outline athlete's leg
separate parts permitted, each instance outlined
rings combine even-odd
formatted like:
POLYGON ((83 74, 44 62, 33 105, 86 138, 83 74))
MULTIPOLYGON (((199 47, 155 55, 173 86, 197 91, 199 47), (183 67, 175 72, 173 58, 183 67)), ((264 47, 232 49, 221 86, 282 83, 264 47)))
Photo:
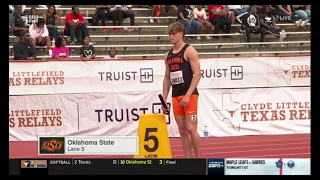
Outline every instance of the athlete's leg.
POLYGON ((181 141, 184 151, 185 157, 187 158, 191 158, 192 156, 192 148, 191 139, 189 134, 187 130, 187 127, 184 114, 184 108, 179 105, 181 99, 177 97, 174 97, 172 98, 173 110, 176 122, 178 126, 180 135, 181 135, 181 141))
POLYGON ((192 158, 192 147, 190 134, 188 133, 187 126, 185 122, 185 116, 175 116, 175 118, 179 128, 179 132, 181 136, 181 141, 184 151, 186 159, 187 158, 192 158))
POLYGON ((198 100, 198 95, 191 95, 190 100, 188 105, 185 109, 185 115, 186 113, 185 119, 187 130, 190 135, 193 148, 195 152, 196 158, 200 158, 201 156, 201 139, 199 134, 197 130, 197 126, 198 122, 197 118, 198 100))

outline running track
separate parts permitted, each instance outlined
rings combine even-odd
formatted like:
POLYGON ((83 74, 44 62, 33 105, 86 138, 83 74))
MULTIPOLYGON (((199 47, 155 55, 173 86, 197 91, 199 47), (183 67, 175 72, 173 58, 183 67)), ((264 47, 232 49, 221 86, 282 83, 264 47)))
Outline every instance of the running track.
MULTIPOLYGON (((223 137, 218 137, 202 138, 202 150, 203 158, 275 158, 310 158, 310 134, 293 134, 291 135, 274 135, 252 136, 223 137)), ((131 158, 134 156, 100 156, 94 155, 90 156, 86 156, 46 155, 38 155, 38 145, 36 141, 22 142, 9 142, 9 146, 10 152, 9 157, 12 158, 131 158)), ((183 150, 180 142, 180 138, 170 138, 170 141, 173 158, 183 158, 183 150)))

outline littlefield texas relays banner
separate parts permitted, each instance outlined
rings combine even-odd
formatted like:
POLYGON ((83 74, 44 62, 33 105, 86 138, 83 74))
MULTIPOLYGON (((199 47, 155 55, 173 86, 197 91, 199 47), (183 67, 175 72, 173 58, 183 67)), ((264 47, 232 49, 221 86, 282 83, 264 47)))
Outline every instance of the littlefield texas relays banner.
MULTIPOLYGON (((163 61, 152 61, 94 62, 52 62, 30 63, 10 63, 9 82, 10 93, 9 100, 9 141, 36 141, 38 136, 55 135, 59 136, 104 135, 136 135, 140 115, 150 113, 160 113, 161 105, 157 96, 162 90, 162 81, 164 70, 163 61)), ((202 78, 199 87, 199 110, 198 117, 199 123, 198 130, 202 136, 204 126, 208 126, 209 136, 229 136, 252 135, 310 133, 310 78, 311 74, 310 55, 301 57, 294 57, 210 59, 201 60, 202 78)), ((171 113, 167 120, 169 137, 179 137, 178 129, 171 113)))

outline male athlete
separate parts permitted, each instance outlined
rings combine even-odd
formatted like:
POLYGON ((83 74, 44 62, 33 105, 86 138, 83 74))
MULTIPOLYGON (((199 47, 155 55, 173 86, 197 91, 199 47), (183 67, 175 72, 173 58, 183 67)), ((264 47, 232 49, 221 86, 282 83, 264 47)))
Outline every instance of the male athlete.
MULTIPOLYGON (((178 126, 185 155, 186 158, 192 158, 192 145, 197 159, 201 157, 201 141, 200 136, 197 131, 197 116, 198 98, 199 94, 197 88, 199 82, 201 77, 200 69, 200 65, 198 57, 198 52, 191 46, 185 43, 183 39, 185 35, 185 26, 182 24, 177 22, 169 25, 168 30, 170 40, 173 45, 173 49, 167 52, 165 56, 165 63, 166 67, 165 76, 163 82, 163 97, 165 101, 168 96, 170 88, 170 83, 172 86, 172 103, 174 116, 178 126)), ((167 108, 163 108, 164 114, 168 114, 167 108)))

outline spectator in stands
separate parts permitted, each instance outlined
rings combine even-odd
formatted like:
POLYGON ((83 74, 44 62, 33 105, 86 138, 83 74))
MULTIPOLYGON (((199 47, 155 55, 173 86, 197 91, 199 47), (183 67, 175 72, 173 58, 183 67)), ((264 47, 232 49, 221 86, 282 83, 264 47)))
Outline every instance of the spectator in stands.
MULTIPOLYGON (((258 15, 262 7, 262 5, 249 5, 252 6, 256 6, 254 7, 258 10, 256 11, 258 15)), ((250 11, 250 10, 249 9, 249 11, 250 11)))
MULTIPOLYGON (((38 5, 38 6, 43 8, 47 8, 51 5, 38 5)), ((55 5, 54 4, 55 8, 58 8, 62 6, 60 5, 55 5)))
POLYGON ((115 59, 119 59, 116 55, 116 51, 115 47, 111 47, 109 51, 109 55, 104 57, 104 59, 112 60, 115 59))
POLYGON ((11 15, 15 10, 15 6, 21 6, 22 10, 21 8, 21 11, 23 15, 27 15, 29 13, 26 9, 26 5, 9 5, 9 15, 11 15))
MULTIPOLYGON (((163 10, 167 13, 170 12, 171 9, 173 12, 177 12, 178 10, 178 5, 154 5, 152 6, 151 17, 159 17, 161 13, 163 10)), ((150 19, 150 23, 153 23, 154 21, 154 19, 150 19)), ((156 19, 156 23, 159 23, 159 19, 156 19)))
POLYGON ((12 33, 16 36, 20 36, 20 32, 22 31, 27 32, 29 31, 26 25, 25 24, 24 20, 22 18, 23 14, 22 9, 22 5, 15 5, 15 10, 9 17, 9 25, 12 33))
POLYGON ((280 42, 281 40, 282 42, 286 35, 285 34, 285 30, 281 30, 279 26, 276 26, 276 24, 275 19, 273 15, 270 7, 268 6, 263 6, 261 10, 260 11, 260 15, 259 15, 261 27, 263 27, 266 29, 266 33, 269 34, 273 35, 280 38, 280 42))
POLYGON ((59 60, 64 59, 68 59, 69 57, 69 50, 67 46, 66 48, 66 45, 67 41, 65 37, 60 37, 60 39, 59 37, 55 43, 55 47, 53 48, 53 52, 52 59, 59 60))
MULTIPOLYGON (((106 26, 105 20, 113 20, 113 26, 115 26, 117 25, 117 21, 114 17, 113 19, 113 14, 111 8, 112 8, 111 5, 96 5, 96 12, 94 16, 92 18, 92 24, 93 26, 97 26, 99 21, 101 20, 102 26, 106 26)), ((106 32, 107 30, 107 28, 103 28, 103 32, 106 32)))
POLYGON ((80 49, 80 58, 86 60, 94 59, 96 55, 96 53, 95 48, 91 45, 90 44, 90 37, 88 36, 87 35, 84 39, 84 44, 80 49))
POLYGON ((76 41, 81 41, 83 45, 83 37, 89 36, 89 32, 86 26, 86 22, 83 15, 79 13, 79 7, 77 6, 73 6, 72 8, 72 12, 66 15, 66 18, 64 31, 64 35, 66 35, 70 36, 71 41, 70 45, 75 45, 76 41), (76 40, 75 38, 76 36, 76 40))
MULTIPOLYGON (((269 5, 269 7, 273 15, 275 15, 277 12, 277 5, 269 5)), ((265 4, 264 6, 266 6, 265 4)))
POLYGON ((56 25, 56 20, 60 25, 61 23, 61 19, 60 15, 56 12, 56 9, 54 5, 49 5, 48 8, 47 13, 43 15, 43 18, 47 27, 49 34, 49 36, 52 36, 56 41, 60 36, 60 35, 58 27, 56 25))
POLYGON ((243 5, 227 5, 227 8, 234 13, 234 15, 238 21, 239 23, 239 19, 237 17, 242 14, 246 13, 247 11, 246 12, 243 5))
MULTIPOLYGON (((230 33, 231 29, 231 22, 229 18, 227 17, 228 13, 229 12, 225 9, 224 5, 210 5, 208 6, 209 16, 209 21, 213 26, 214 24, 214 34, 219 34, 221 29, 225 31, 225 33, 230 33)), ((215 38, 217 38, 216 36, 215 38)))
MULTIPOLYGON (((260 42, 264 42, 264 40, 266 32, 265 28, 260 26, 259 16, 257 14, 257 10, 256 6, 250 6, 249 13, 244 14, 241 18, 242 28, 246 29, 245 30, 245 35, 247 43, 248 42, 250 42, 250 35, 251 33, 260 34, 260 42)), ((265 46, 263 45, 262 45, 260 46, 265 46)))
POLYGON ((31 14, 27 15, 27 22, 26 22, 28 26, 32 26, 30 25, 37 23, 37 21, 39 17, 37 11, 38 10, 34 7, 31 7, 30 9, 30 13, 31 14))
POLYGON ((250 7, 250 5, 243 5, 243 10, 246 12, 248 12, 250 7))
MULTIPOLYGON (((133 26, 135 25, 135 15, 133 11, 132 10, 132 5, 115 5, 113 12, 113 15, 118 22, 118 26, 122 26, 123 25, 123 21, 124 19, 129 17, 130 19, 130 25, 133 26)), ((134 28, 129 28, 128 31, 136 31, 136 29, 134 28)), ((122 29, 117 29, 117 31, 120 30, 122 29)))
POLYGON ((229 10, 234 12, 235 16, 237 16, 246 12, 244 9, 244 6, 242 5, 227 5, 227 6, 229 10))
POLYGON ((166 5, 166 7, 165 11, 168 12, 169 12, 170 8, 175 12, 178 12, 178 6, 180 5, 166 5), (168 11, 166 10, 169 9, 168 11))
POLYGON ((9 16, 14 12, 14 8, 13 5, 9 5, 9 16))
POLYGON ((277 15, 282 16, 291 16, 292 14, 291 8, 290 5, 277 5, 277 15))
POLYGON ((34 60, 36 56, 35 48, 34 47, 30 41, 30 36, 28 32, 24 31, 20 31, 20 41, 19 41, 15 43, 13 48, 14 52, 14 60, 34 60))
MULTIPOLYGON (((196 7, 193 11, 193 15, 195 20, 201 23, 201 27, 202 26, 206 27, 208 31, 207 30, 207 35, 212 29, 212 25, 207 19, 206 12, 203 8, 203 5, 197 5, 197 9, 196 7)), ((205 36, 206 39, 212 39, 209 36, 205 36)))
MULTIPOLYGON (((161 13, 162 12, 166 5, 153 5, 151 12, 151 17, 159 17, 161 13)), ((150 19, 150 23, 154 23, 152 22, 156 21, 156 23, 159 23, 159 19, 155 19, 154 21, 154 19, 150 19)))
POLYGON ((226 6, 225 7, 226 11, 228 12, 227 16, 230 20, 232 25, 233 23, 234 25, 235 19, 235 13, 232 11, 226 6))
POLYGON ((49 37, 49 33, 47 28, 45 24, 45 22, 43 18, 39 18, 37 21, 37 23, 33 24, 29 27, 30 36, 32 43, 34 47, 39 46, 44 46, 46 45, 48 49, 49 53, 49 55, 52 55, 51 44, 51 42, 49 37))
POLYGON ((300 17, 302 21, 299 21, 302 23, 297 23, 295 24, 299 27, 304 27, 308 24, 311 19, 311 6, 309 5, 292 5, 292 10, 294 14, 299 16, 300 17))
MULTIPOLYGON (((191 10, 190 5, 180 5, 178 8, 177 18, 177 22, 181 23, 182 24, 186 27, 186 34, 198 34, 200 31, 201 25, 202 24, 194 19, 192 8, 191 10)), ((199 35, 197 38, 198 39, 200 39, 199 35)), ((191 37, 189 38, 193 38, 195 37, 191 37)))

